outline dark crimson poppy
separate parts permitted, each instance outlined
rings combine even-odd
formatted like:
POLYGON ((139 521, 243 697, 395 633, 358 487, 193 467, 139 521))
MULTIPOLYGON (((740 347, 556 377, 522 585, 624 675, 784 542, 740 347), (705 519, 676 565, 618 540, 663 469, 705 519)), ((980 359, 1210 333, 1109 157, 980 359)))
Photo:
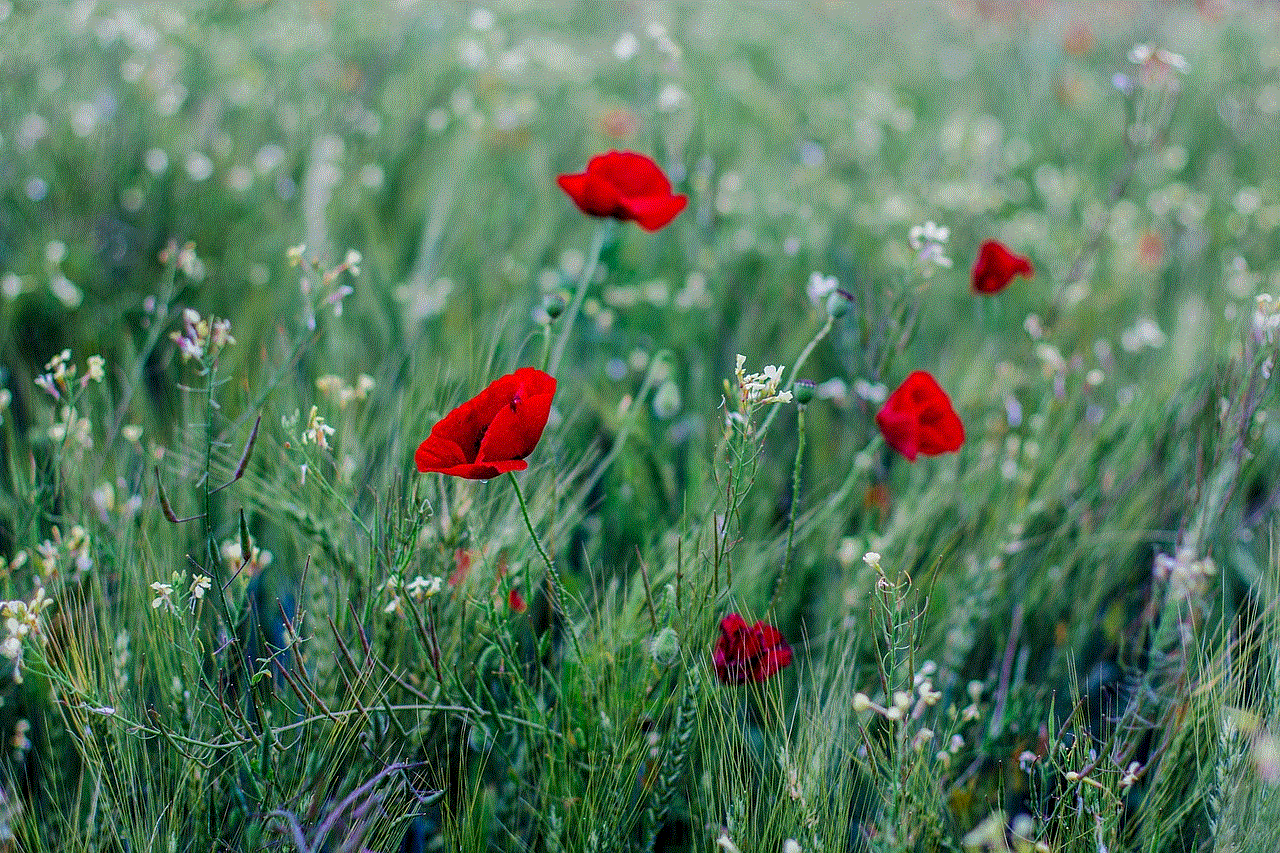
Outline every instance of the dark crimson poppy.
POLYGON ((911 374, 886 400, 876 417, 877 424, 887 443, 913 463, 918 454, 935 455, 958 450, 963 443, 965 435, 963 425, 946 394, 929 373, 917 370, 911 374))
POLYGON ((792 650, 776 627, 759 620, 750 627, 738 613, 731 613, 720 621, 720 635, 713 651, 713 664, 718 681, 728 684, 740 684, 748 682, 763 682, 792 662, 792 650))
POLYGON ((420 472, 436 472, 469 479, 489 479, 505 472, 523 470, 528 467, 524 459, 536 446, 545 427, 556 388, 556 379, 540 370, 526 367, 497 379, 477 395, 454 409, 435 425, 415 453, 415 463, 420 472))
POLYGON ((646 230, 655 231, 667 225, 685 208, 688 199, 683 195, 673 195, 671 183, 654 161, 643 155, 634 152, 614 150, 591 158, 584 173, 558 176, 557 183, 583 213, 598 217, 608 217, 624 221, 634 221, 646 230))
POLYGON ((972 269, 972 288, 975 292, 992 294, 1000 292, 1009 285, 1014 276, 1019 275, 1029 278, 1034 277, 1034 269, 1028 258, 1014 254, 998 241, 988 240, 982 243, 972 269))

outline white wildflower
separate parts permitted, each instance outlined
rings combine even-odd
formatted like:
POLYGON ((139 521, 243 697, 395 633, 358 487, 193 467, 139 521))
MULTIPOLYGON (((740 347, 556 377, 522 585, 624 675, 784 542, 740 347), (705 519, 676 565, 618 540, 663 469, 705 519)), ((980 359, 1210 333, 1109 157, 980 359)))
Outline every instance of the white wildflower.
POLYGON ((189 589, 190 599, 190 606, 193 612, 201 600, 202 600, 205 594, 211 587, 211 577, 201 574, 197 574, 192 577, 189 589))
POLYGON ((223 319, 216 319, 212 324, 210 334, 210 349, 217 350, 227 345, 235 344, 236 340, 231 334, 231 325, 229 319, 221 318, 223 319))
POLYGON ((1274 341, 1280 328, 1280 300, 1270 294, 1262 293, 1256 296, 1253 318, 1253 328, 1256 335, 1268 344, 1274 341))
POLYGON ((815 306, 824 305, 829 296, 839 288, 839 281, 833 276, 824 276, 821 272, 814 271, 811 275, 806 290, 807 295, 811 303, 815 306))
POLYGON ((105 359, 100 355, 95 354, 88 357, 86 364, 88 378, 96 382, 101 382, 105 377, 105 359))
POLYGON ((716 843, 725 853, 742 853, 738 847, 728 835, 727 831, 722 831, 719 837, 717 838, 716 843))
POLYGON ((302 443, 307 444, 312 443, 322 450, 330 449, 329 437, 335 434, 336 430, 325 422, 324 418, 318 414, 318 407, 314 405, 310 409, 308 424, 302 435, 302 443))
POLYGON ((443 587, 444 580, 436 575, 429 578, 418 576, 404 585, 406 592, 416 601, 420 602, 437 594, 443 587))
POLYGON ((158 581, 150 583, 150 589, 152 589, 155 596, 151 604, 154 609, 165 607, 172 610, 173 606, 172 598, 173 588, 172 584, 158 581))
POLYGON ((938 225, 931 221, 927 221, 922 225, 916 225, 911 228, 908 235, 909 242, 922 268, 922 275, 927 278, 933 274, 935 268, 952 268, 953 260, 945 254, 945 246, 949 238, 949 228, 938 225))
POLYGON ((1128 56, 1130 62, 1136 65, 1145 66, 1153 63, 1186 74, 1190 68, 1184 56, 1144 43, 1134 44, 1128 56))
POLYGON ((788 391, 780 391, 779 386, 784 367, 772 365, 766 366, 761 373, 745 373, 745 356, 739 354, 736 358, 735 373, 739 390, 740 411, 744 412, 757 405, 773 403, 784 403, 792 401, 792 393, 788 391))

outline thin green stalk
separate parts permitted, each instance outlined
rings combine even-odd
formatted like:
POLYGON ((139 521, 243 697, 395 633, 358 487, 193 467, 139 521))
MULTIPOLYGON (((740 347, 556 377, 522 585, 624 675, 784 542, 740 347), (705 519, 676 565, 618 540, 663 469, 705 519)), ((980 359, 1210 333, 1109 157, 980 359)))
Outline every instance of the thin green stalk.
POLYGON ((576 632, 564 606, 562 598, 563 582, 552 560, 541 543, 532 523, 523 494, 514 473, 509 471, 508 476, 513 486, 521 509, 522 515, 535 546, 545 565, 550 581, 550 594, 553 610, 561 616, 580 660, 584 659, 576 632))
MULTIPOLYGON (((783 389, 784 391, 791 390, 796 382, 799 372, 816 347, 830 332, 834 326, 835 316, 828 314, 827 321, 808 343, 799 356, 790 370, 790 374, 783 389)), ((775 405, 765 419, 760 428, 760 435, 766 433, 772 421, 776 416, 781 407, 775 405)))
POLYGON ((563 325, 546 367, 546 372, 555 375, 562 359, 569 335, 585 298, 585 293, 595 273, 604 244, 611 229, 611 220, 601 220, 597 228, 579 279, 578 285, 568 311, 560 321, 563 325))
MULTIPOLYGON (((229 652, 235 659, 235 667, 239 672, 245 694, 253 709, 256 722, 263 719, 255 690, 251 682, 248 663, 245 659, 245 650, 238 635, 236 622, 233 618, 226 597, 227 580, 224 576, 212 513, 212 502, 214 491, 212 484, 213 450, 215 442, 214 433, 214 417, 218 407, 214 400, 214 392, 218 384, 216 376, 217 360, 215 355, 205 368, 208 378, 205 389, 205 455, 202 487, 203 499, 203 519, 205 530, 205 565, 211 576, 215 606, 232 642, 229 652)), ((261 736, 250 727, 250 735, 257 742, 261 736)))
POLYGON ((519 484, 513 472, 508 471, 508 476, 511 481, 521 509, 522 515, 537 550, 543 561, 552 580, 552 602, 554 607, 563 614, 563 609, 560 600, 561 579, 550 557, 544 549, 534 528, 519 484))
POLYGON ((767 610, 771 611, 775 605, 791 565, 798 503, 800 499, 800 487, 802 460, 805 443, 805 405, 799 405, 797 419, 798 443, 792 475, 792 492, 789 513, 789 522, 785 556, 767 610))

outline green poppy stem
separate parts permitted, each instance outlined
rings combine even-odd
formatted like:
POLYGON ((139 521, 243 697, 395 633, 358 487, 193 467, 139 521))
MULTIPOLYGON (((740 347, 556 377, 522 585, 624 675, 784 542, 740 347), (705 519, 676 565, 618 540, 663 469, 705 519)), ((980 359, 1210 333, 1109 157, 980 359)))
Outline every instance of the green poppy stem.
POLYGON ((525 500, 514 472, 507 472, 516 494, 526 526, 547 570, 549 582, 551 604, 553 612, 558 613, 563 620, 564 628, 570 639, 579 661, 586 660, 578 637, 577 631, 564 608, 562 596, 563 582, 552 560, 542 545, 532 523, 525 500))
POLYGON ((563 585, 552 560, 545 550, 533 526, 524 497, 514 473, 509 471, 508 476, 513 486, 521 509, 522 515, 535 546, 545 565, 551 582, 551 595, 553 608, 565 616, 560 598, 560 591, 563 585))
POLYGON ((556 375, 567 344, 568 337, 585 298, 585 293, 595 273, 607 237, 611 230, 612 220, 604 219, 598 225, 585 261, 573 299, 567 312, 559 321, 562 325, 559 336, 553 349, 545 370, 548 374, 556 375))
POLYGON ((797 510, 800 499, 801 471, 802 461, 805 444, 805 405, 799 405, 797 413, 797 448, 793 470, 791 500, 790 505, 788 533, 784 561, 774 585, 774 589, 766 612, 773 610, 789 571, 791 565, 797 510))

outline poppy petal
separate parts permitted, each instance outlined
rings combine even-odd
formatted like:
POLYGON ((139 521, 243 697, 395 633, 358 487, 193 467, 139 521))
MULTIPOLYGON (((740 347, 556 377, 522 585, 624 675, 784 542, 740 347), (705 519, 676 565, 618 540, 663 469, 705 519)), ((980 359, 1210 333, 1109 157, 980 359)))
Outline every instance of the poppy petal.
POLYGON ((476 461, 522 459, 531 453, 539 441, 548 419, 555 390, 555 384, 553 379, 549 388, 540 383, 518 386, 511 402, 498 411, 492 420, 480 446, 476 461))
POLYGON ((440 473, 471 479, 489 479, 507 471, 524 470, 528 465, 523 460, 536 446, 546 425, 556 386, 555 378, 535 368, 524 368, 496 380, 474 397, 455 408, 434 425, 428 438, 421 443, 414 454, 418 471, 440 473))
POLYGON ((887 444, 910 461, 914 462, 919 452, 919 443, 916 419, 908 412, 889 406, 888 402, 876 415, 876 422, 887 444))
POLYGON ((654 161, 640 153, 614 150, 591 158, 584 173, 558 176, 557 183, 583 213, 599 217, 609 217, 624 221, 634 221, 646 230, 655 231, 665 226, 687 206, 686 197, 673 195, 670 181, 654 161))
POLYGON ((649 231, 657 231, 669 224, 687 206, 687 197, 683 195, 674 196, 657 196, 641 198, 624 198, 619 202, 630 218, 642 228, 649 231))
POLYGON ((613 150, 593 158, 588 162, 587 173, 596 176, 612 185, 621 197, 669 196, 671 192, 670 182, 659 166, 651 159, 636 152, 613 150))
POLYGON ((419 445, 415 453, 415 462, 417 469, 421 472, 441 471, 458 465, 467 463, 466 457, 457 443, 442 436, 433 434, 419 445))
POLYGON ((1034 277, 1034 269, 1029 259, 1015 254, 997 240, 987 240, 981 244, 972 269, 971 278, 972 288, 975 292, 991 294, 999 292, 1007 287, 1015 276, 1034 277))
POLYGON ((876 422, 887 444, 910 461, 915 461, 918 454, 935 455, 959 450, 965 439, 963 423, 955 412, 947 395, 930 374, 924 371, 915 371, 889 396, 876 416, 876 422))

